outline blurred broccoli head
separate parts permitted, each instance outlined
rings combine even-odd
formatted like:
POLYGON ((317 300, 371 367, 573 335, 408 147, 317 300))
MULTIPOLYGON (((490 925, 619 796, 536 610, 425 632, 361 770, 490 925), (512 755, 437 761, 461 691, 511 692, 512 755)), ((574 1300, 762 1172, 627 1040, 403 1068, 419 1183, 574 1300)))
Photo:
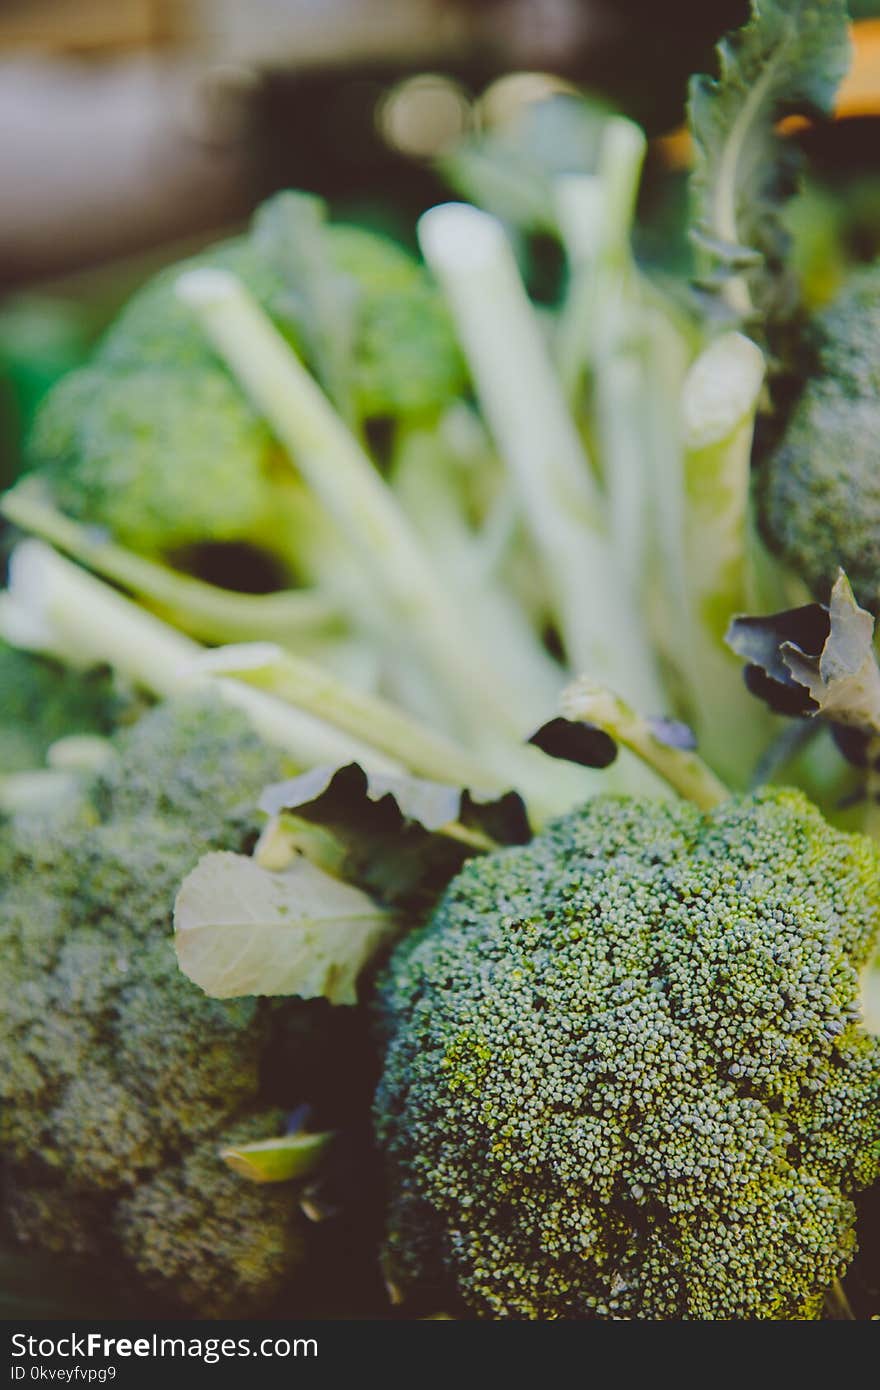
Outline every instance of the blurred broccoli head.
POLYGON ((125 371, 95 365, 66 376, 50 394, 35 423, 30 442, 31 464, 42 467, 57 505, 76 519, 105 526, 118 541, 142 552, 168 554, 202 542, 271 541, 277 507, 277 447, 239 389, 219 367, 209 365, 179 369, 166 365, 133 366, 125 371))
POLYGON ((75 519, 102 527, 119 543, 214 578, 204 546, 245 545, 298 575, 296 474, 241 389, 221 364, 192 311, 175 293, 180 274, 201 267, 224 269, 238 275, 355 429, 438 415, 463 389, 464 367, 442 299, 424 271, 406 252, 385 238, 360 229, 325 224, 323 205, 305 195, 281 194, 258 211, 251 235, 216 246, 165 270, 133 297, 100 343, 91 363, 61 379, 44 400, 29 437, 26 462, 43 476, 57 505, 75 519))
POLYGON ((356 419, 365 422, 385 418, 396 421, 435 415, 459 396, 465 384, 465 368, 444 301, 422 267, 400 247, 382 237, 359 228, 340 226, 327 228, 329 256, 334 267, 350 289, 354 320, 350 365, 353 408, 356 419))
POLYGON ((531 844, 472 861, 453 883, 430 924, 396 950, 382 989, 389 1048, 375 1112, 393 1194, 385 1255, 391 1279, 405 1289, 454 1287, 476 1315, 508 1318, 795 1319, 818 1317, 826 1290, 845 1268, 855 1248, 853 1192, 870 1184, 879 1171, 880 1043, 858 1027, 858 976, 876 940, 880 909, 877 851, 866 839, 833 831, 799 792, 776 791, 731 800, 708 815, 686 805, 600 798, 551 826, 531 844))
POLYGON ((178 1164, 162 1168, 137 1187, 118 1207, 116 1225, 123 1250, 149 1280, 173 1286, 182 1302, 195 1307, 238 1312, 240 1307, 260 1307, 270 1291, 279 1289, 305 1254, 301 1223, 288 1187, 265 1188, 246 1184, 217 1160, 217 1147, 272 1137, 283 1131, 284 1112, 268 1112, 194 1146, 178 1164), (230 1285, 236 1289, 236 1302, 230 1302, 230 1285))
POLYGON ((860 603, 880 611, 880 308, 880 266, 856 272, 816 324, 817 368, 805 384, 781 442, 760 471, 758 492, 762 523, 770 543, 802 577, 817 596, 825 599, 840 566, 846 570, 860 603))
POLYGON ((62 1253, 96 1252, 139 1275, 165 1295, 207 1316, 249 1309, 272 1297, 292 1274, 301 1248, 296 1199, 290 1188, 255 1189, 227 1172, 217 1153, 231 1134, 278 1134, 284 1127, 275 1105, 302 1099, 303 1074, 286 1073, 279 1037, 286 1011, 298 1009, 246 999, 223 1003, 207 998, 178 971, 169 925, 178 884, 206 848, 246 849, 259 829, 249 808, 279 771, 277 755, 259 742, 240 713, 202 695, 162 705, 115 739, 117 759, 89 796, 62 817, 22 816, 11 822, 5 839, 0 907, 0 1052, 0 1154, 8 1175, 9 1216, 19 1236, 62 1253))

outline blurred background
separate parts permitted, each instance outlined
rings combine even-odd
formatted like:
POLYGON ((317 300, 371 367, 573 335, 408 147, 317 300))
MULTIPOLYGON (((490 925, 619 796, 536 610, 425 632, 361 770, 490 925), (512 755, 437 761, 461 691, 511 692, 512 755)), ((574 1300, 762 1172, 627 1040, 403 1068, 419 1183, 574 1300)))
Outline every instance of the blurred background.
MULTIPOLYGON (((326 196, 335 215, 382 227, 409 242, 417 212, 448 193, 443 161, 460 143, 514 125, 528 108, 586 91, 598 105, 622 110, 642 123, 653 140, 643 192, 646 255, 673 261, 687 253, 676 241, 689 153, 681 128, 689 73, 710 68, 717 36, 747 18, 748 0, 491 0, 0 0, 0 484, 18 471, 20 441, 37 401, 55 378, 87 355, 90 344, 132 289, 159 265, 235 229, 267 193, 287 185, 326 196)), ((828 237, 820 181, 852 183, 852 220, 844 235, 872 239, 880 223, 876 160, 880 81, 880 0, 852 0, 860 36, 858 60, 840 105, 847 140, 817 134, 816 235, 828 237)), ((553 124, 545 125, 543 139, 553 141, 553 124)))

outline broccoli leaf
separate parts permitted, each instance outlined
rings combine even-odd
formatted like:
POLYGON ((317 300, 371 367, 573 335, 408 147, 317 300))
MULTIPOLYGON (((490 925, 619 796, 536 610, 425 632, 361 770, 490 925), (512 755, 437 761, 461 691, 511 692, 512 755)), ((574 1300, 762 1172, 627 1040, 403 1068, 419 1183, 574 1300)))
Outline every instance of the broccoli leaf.
POLYGON ((387 806, 397 824, 412 823, 430 832, 438 832, 455 823, 472 827, 501 842, 522 844, 530 837, 522 799, 512 792, 499 796, 490 796, 419 778, 365 770, 356 763, 343 768, 317 768, 293 779, 267 788, 260 801, 260 809, 271 815, 286 810, 301 809, 321 802, 326 809, 329 798, 341 806, 353 807, 359 802, 361 810, 366 802, 387 806))
POLYGON ((607 732, 588 722, 579 722, 556 716, 543 724, 529 737, 528 742, 548 755, 584 766, 603 769, 613 764, 617 757, 618 749, 617 743, 607 732))
MULTIPOLYGON (((764 617, 738 617, 731 623, 726 640, 731 649, 746 660, 745 679, 750 690, 779 713, 805 717, 821 717, 846 731, 853 731, 867 739, 880 735, 880 674, 873 646, 874 619, 857 605, 847 576, 840 571, 831 593, 829 605, 813 604, 764 617)), ((864 762, 862 741, 838 737, 838 744, 851 761, 864 762)))
POLYGON ((227 1147, 220 1150, 219 1156, 233 1171, 252 1182, 261 1183, 287 1182, 311 1176, 318 1168, 333 1138, 332 1133, 297 1133, 227 1147))
POLYGON ((689 97, 689 121, 695 147, 695 166, 692 183, 695 204, 692 236, 698 250, 701 279, 708 289, 721 290, 727 305, 736 317, 747 320, 756 312, 783 314, 788 291, 782 271, 787 239, 780 217, 780 206, 796 189, 797 157, 792 145, 776 133, 776 120, 787 114, 830 115, 836 90, 849 62, 846 0, 752 0, 751 20, 718 44, 719 77, 697 76, 692 79, 689 97))
POLYGON ((397 918, 361 891, 332 877, 303 857, 296 858, 284 872, 271 872, 249 857, 227 852, 215 852, 204 856, 182 884, 175 903, 175 925, 178 962, 183 972, 213 998, 259 995, 295 995, 302 998, 326 997, 333 1004, 357 1003, 356 981, 365 964, 397 932, 397 918))
POLYGON ((387 904, 413 912, 429 908, 467 858, 501 844, 524 843, 530 835, 523 801, 515 792, 493 798, 417 778, 367 772, 356 763, 339 768, 319 768, 265 790, 260 808, 275 818, 257 849, 257 859, 268 868, 282 868, 296 854, 304 854, 324 870, 366 890, 387 904))

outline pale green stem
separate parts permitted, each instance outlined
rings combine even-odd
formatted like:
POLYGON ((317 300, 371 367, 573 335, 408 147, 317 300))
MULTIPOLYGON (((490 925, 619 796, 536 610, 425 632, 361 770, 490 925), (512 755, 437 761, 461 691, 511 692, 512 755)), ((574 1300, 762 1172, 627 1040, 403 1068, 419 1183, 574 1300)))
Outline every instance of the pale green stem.
POLYGON ((738 661, 725 645, 724 636, 733 615, 753 610, 754 586, 751 570, 750 521, 750 461, 755 413, 763 384, 765 365, 762 351, 745 336, 732 331, 716 339, 692 364, 684 384, 682 407, 685 453, 685 548, 688 582, 688 666, 696 701, 695 720, 702 750, 723 775, 735 783, 746 784, 770 734, 770 724, 743 686, 738 661))
POLYGON ((868 770, 865 782, 865 799, 862 822, 862 826, 864 833, 880 844, 880 770, 876 767, 880 758, 880 737, 870 739, 866 752, 868 770))
POLYGON ((397 450, 392 478, 395 491, 430 552, 445 569, 462 611, 467 611, 473 629, 516 702, 517 717, 523 730, 535 729, 556 706, 564 678, 562 670, 543 649, 526 613, 493 572, 493 555, 483 536, 468 526, 446 456, 434 433, 426 429, 408 432, 397 450))
POLYGON ((833 1283, 826 1296, 826 1306, 833 1320, 855 1320, 855 1316, 840 1279, 838 1277, 833 1283))
POLYGON ((394 758, 398 766, 440 782, 492 793, 517 790, 525 800, 533 827, 582 803, 598 790, 627 789, 613 777, 550 758, 536 748, 487 737, 478 757, 468 754, 383 700, 346 690, 331 676, 264 644, 208 651, 198 659, 197 670, 233 675, 236 686, 245 681, 300 709, 321 711, 324 719, 354 736, 368 736, 372 745, 394 758))
POLYGON ((358 760, 390 772, 398 767, 375 749, 341 733, 330 725, 236 681, 192 674, 196 659, 204 649, 39 540, 25 540, 15 547, 9 562, 9 589, 0 596, 0 634, 12 644, 49 653, 76 667, 107 663, 121 678, 164 698, 205 685, 244 711, 260 735, 286 751, 299 767, 358 760))
POLYGON ((622 115, 608 119, 601 139, 597 174, 568 174, 557 179, 554 190, 557 219, 568 259, 570 280, 557 335, 557 359, 567 395, 573 399, 586 368, 609 350, 620 333, 619 318, 608 309, 620 303, 622 283, 633 273, 630 239, 647 140, 639 127, 622 115))
POLYGON ((207 269, 187 272, 178 279, 178 296, 193 309, 206 334, 288 451, 298 470, 347 539, 367 576, 374 576, 385 601, 399 621, 403 638, 414 647, 448 694, 471 738, 479 738, 489 722, 512 738, 521 734, 505 694, 432 568, 398 504, 364 450, 287 343, 242 283, 227 272, 207 269))
POLYGON ((653 644, 663 658, 667 672, 674 673, 675 708, 690 710, 689 669, 690 664, 686 628, 690 601, 685 551, 685 503, 684 462, 681 435, 680 398, 694 346, 688 341, 685 323, 673 318, 667 305, 647 294, 643 303, 642 340, 644 395, 641 408, 648 448, 646 493, 650 519, 646 540, 644 596, 653 644))
POLYGON ((482 790, 502 791, 495 772, 445 738, 426 728, 385 700, 349 688, 323 669, 267 643, 224 647, 204 654, 197 666, 202 671, 227 675, 270 693, 286 703, 310 713, 378 749, 414 773, 427 778, 482 790))
POLYGON ((658 737, 647 720, 611 691, 588 680, 582 679, 572 684, 563 696, 562 709, 566 718, 594 725, 634 753, 680 795, 706 811, 730 797, 729 791, 704 762, 693 752, 673 747, 658 737))
POLYGON ((17 526, 50 542, 99 574, 128 589, 189 635, 208 642, 266 639, 283 642, 340 626, 340 612, 318 591, 288 591, 259 595, 239 594, 181 574, 160 563, 142 557, 62 514, 35 480, 27 478, 0 499, 0 511, 17 526))
POLYGON ((558 217, 570 268, 570 288, 563 311, 561 329, 566 337, 580 346, 576 361, 565 343, 557 344, 560 352, 565 349, 569 394, 575 400, 585 369, 590 368, 596 416, 599 469, 608 497, 610 533, 633 604, 641 592, 645 575, 645 538, 648 516, 647 463, 652 442, 645 428, 643 364, 640 350, 644 317, 639 280, 632 257, 630 241, 646 141, 640 128, 624 117, 612 117, 604 127, 597 175, 570 175, 558 180, 555 190, 558 217))
POLYGON ((591 360, 595 346, 595 331, 599 269, 606 208, 606 193, 598 174, 573 174, 560 177, 554 187, 557 219, 568 261, 568 284, 557 327, 554 345, 556 363, 566 398, 572 403, 577 400, 584 374, 591 360))
POLYGON ((464 204, 447 204, 425 213, 418 226, 423 254, 446 291, 488 424, 518 492, 524 519, 532 534, 552 590, 557 617, 569 660, 575 667, 609 679, 650 708, 663 709, 664 700, 652 659, 606 531, 604 507, 511 249, 500 223, 489 215, 464 204))

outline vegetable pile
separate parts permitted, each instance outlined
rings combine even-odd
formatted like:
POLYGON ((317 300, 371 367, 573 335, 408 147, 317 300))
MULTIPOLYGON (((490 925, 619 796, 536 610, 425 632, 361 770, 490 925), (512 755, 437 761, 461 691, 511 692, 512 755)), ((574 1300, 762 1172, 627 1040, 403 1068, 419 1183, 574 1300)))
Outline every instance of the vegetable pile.
POLYGON ((808 1319, 880 1313, 880 1253, 865 1192, 880 1177, 880 675, 873 631, 880 593, 880 513, 873 475, 880 341, 880 271, 856 266, 831 303, 815 303, 799 286, 787 215, 803 169, 781 117, 828 118, 849 57, 844 0, 754 0, 750 23, 720 44, 718 77, 692 81, 691 281, 651 271, 633 253, 645 136, 629 121, 567 96, 535 109, 515 128, 472 137, 443 161, 451 184, 474 201, 429 209, 417 228, 424 263, 380 234, 334 223, 317 197, 285 191, 262 205, 246 233, 165 270, 125 307, 86 366, 67 374, 45 397, 27 444, 28 471, 0 503, 16 534, 0 604, 0 1038, 0 1157, 5 1218, 15 1242, 111 1267, 120 1283, 197 1314, 292 1311, 343 1239, 359 1242, 364 1281, 320 1313, 386 1312, 378 1275, 405 1312, 493 1318, 808 1319), (566 267, 552 304, 529 298, 529 272, 549 234, 566 267))

